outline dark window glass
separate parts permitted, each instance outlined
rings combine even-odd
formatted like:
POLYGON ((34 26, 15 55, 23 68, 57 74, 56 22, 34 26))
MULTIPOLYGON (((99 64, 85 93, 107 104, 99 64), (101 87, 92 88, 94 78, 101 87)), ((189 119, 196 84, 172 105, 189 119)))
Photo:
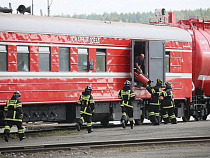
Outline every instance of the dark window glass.
POLYGON ((27 46, 17 46, 17 70, 20 71, 27 71, 31 70, 29 69, 30 65, 30 58, 29 47, 27 46))
POLYGON ((39 71, 42 72, 48 72, 51 70, 50 67, 51 69, 50 64, 50 58, 51 60, 50 55, 50 47, 39 47, 39 71))
POLYGON ((165 73, 170 72, 170 52, 165 52, 165 73))
POLYGON ((70 48, 59 48, 59 71, 61 72, 70 71, 70 48))
POLYGON ((105 72, 106 70, 106 50, 104 49, 97 49, 96 52, 96 71, 99 72, 105 72))
POLYGON ((88 60, 89 62, 88 57, 88 49, 84 49, 80 48, 78 50, 78 71, 81 72, 88 72, 88 60))
POLYGON ((7 71, 8 69, 8 58, 7 47, 4 45, 0 45, 0 71, 7 71))

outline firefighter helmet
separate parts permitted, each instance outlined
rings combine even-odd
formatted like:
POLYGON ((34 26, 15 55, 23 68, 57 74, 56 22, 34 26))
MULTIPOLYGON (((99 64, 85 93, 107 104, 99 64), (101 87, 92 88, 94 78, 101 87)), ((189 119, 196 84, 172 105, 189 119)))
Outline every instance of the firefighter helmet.
POLYGON ((88 85, 85 89, 86 92, 91 92, 92 91, 92 87, 88 85))
POLYGON ((13 94, 13 96, 20 97, 21 95, 22 94, 18 91, 15 91, 13 94))
POLYGON ((125 86, 130 86, 131 84, 132 83, 128 80, 127 79, 124 83, 125 86))
POLYGON ((167 89, 171 89, 171 83, 170 82, 166 82, 165 84, 167 89))
POLYGON ((157 79, 157 83, 158 85, 162 85, 163 82, 161 81, 163 80, 157 79))

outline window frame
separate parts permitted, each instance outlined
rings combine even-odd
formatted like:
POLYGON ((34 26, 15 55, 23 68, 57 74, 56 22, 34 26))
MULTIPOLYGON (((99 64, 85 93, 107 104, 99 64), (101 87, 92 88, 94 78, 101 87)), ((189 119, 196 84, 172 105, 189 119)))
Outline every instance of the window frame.
MULTIPOLYGON (((89 49, 87 48, 78 48, 78 72, 89 72, 89 49), (87 62, 86 68, 87 66, 86 71, 79 71, 81 70, 85 70, 83 67, 84 67, 84 63, 83 65, 82 63, 82 67, 81 69, 80 60, 80 56, 82 55, 86 55, 87 57, 86 63, 87 62), (79 51, 82 50, 88 50, 86 52, 84 51, 79 51)), ((83 63, 86 61, 84 59, 83 63)))
MULTIPOLYGON (((17 45, 17 71, 20 72, 30 72, 30 46, 26 45, 17 45), (28 68, 27 66, 28 70, 27 71, 21 70, 20 69, 18 66, 20 64, 22 64, 18 62, 19 54, 23 54, 21 55, 26 54, 27 54, 28 58, 27 56, 28 60, 27 62, 28 64, 28 68)), ((24 69, 24 68, 25 67, 21 68, 24 69)))
MULTIPOLYGON (((4 63, 5 65, 2 64, 2 66, 5 66, 5 70, 2 69, 2 71, 0 66, 0 72, 7 72, 8 71, 8 46, 7 45, 0 45, 0 53, 5 54, 5 63, 4 63), (5 49, 3 49, 4 46, 5 46, 5 49), (2 49, 1 49, 2 48, 2 49)), ((2 63, 2 62, 0 61, 2 63)))
POLYGON ((107 63, 106 65, 107 58, 106 60, 107 56, 107 50, 105 49, 96 49, 96 72, 106 72, 107 70, 107 63), (99 56, 105 56, 104 67, 104 71, 97 71, 97 57, 99 56), (99 50, 100 50, 100 51, 99 52, 99 50), (102 50, 104 51, 101 51, 102 50))
POLYGON ((170 73, 171 69, 170 71, 170 51, 166 51, 165 54, 165 66, 164 70, 165 68, 165 73, 170 73), (166 58, 168 57, 168 64, 166 62, 166 58), (167 64, 168 65, 168 69, 167 66, 167 64))
MULTIPOLYGON (((59 72, 69 72, 71 71, 70 66, 71 66, 70 55, 70 47, 59 47, 59 72), (66 53, 66 51, 63 53, 68 54, 68 59, 67 57, 68 61, 68 63, 67 61, 68 65, 68 70, 63 70, 61 71, 61 59, 60 61, 61 56, 60 58, 61 53, 60 49, 65 49, 63 48, 68 49, 68 53, 66 53)), ((65 57, 65 59, 66 59, 66 58, 65 57)))
POLYGON ((39 67, 39 72, 51 72, 51 49, 50 48, 52 47, 48 46, 39 46, 39 67), (43 70, 40 71, 40 64, 41 66, 40 61, 40 55, 43 54, 49 54, 49 58, 48 61, 49 59, 48 63, 49 61, 49 66, 47 71, 43 70), (43 50, 40 49, 41 47, 43 50))

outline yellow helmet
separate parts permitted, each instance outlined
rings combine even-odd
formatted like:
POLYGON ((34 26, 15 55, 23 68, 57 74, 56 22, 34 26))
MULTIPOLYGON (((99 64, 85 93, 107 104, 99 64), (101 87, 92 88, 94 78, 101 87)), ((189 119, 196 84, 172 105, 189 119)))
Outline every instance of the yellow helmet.
POLYGON ((163 82, 161 81, 163 80, 157 79, 157 84, 162 85, 163 82))

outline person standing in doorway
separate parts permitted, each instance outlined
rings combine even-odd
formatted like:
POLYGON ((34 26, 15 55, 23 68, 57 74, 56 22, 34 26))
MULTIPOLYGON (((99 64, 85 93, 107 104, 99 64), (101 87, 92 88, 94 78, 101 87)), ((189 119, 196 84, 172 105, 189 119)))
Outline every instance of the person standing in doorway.
POLYGON ((138 73, 142 74, 143 72, 142 68, 144 64, 144 54, 140 54, 140 56, 135 57, 135 67, 138 73))

